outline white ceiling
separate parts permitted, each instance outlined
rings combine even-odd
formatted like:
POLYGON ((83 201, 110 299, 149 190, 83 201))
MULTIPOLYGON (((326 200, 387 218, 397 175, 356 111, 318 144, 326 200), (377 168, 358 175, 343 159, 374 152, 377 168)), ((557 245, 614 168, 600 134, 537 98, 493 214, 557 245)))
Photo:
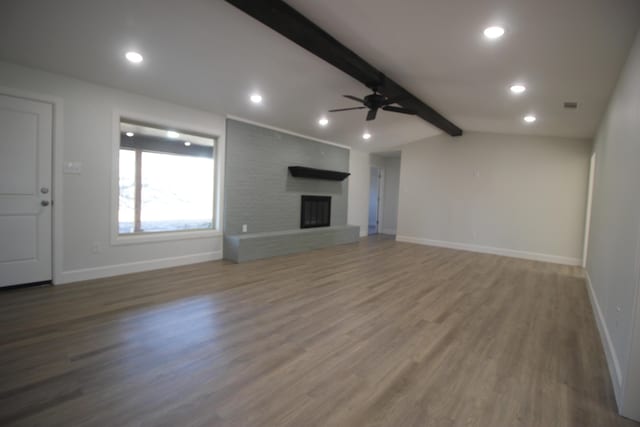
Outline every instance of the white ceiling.
MULTIPOLYGON (((0 20, 0 59, 60 73, 192 107, 237 116, 319 138, 373 151, 386 149, 440 132, 417 117, 381 112, 374 122, 365 123, 363 111, 330 114, 330 126, 319 128, 316 120, 328 109, 355 105, 340 94, 363 96, 369 91, 353 79, 221 0, 4 0, 0 20), (123 59, 124 51, 138 49, 146 58, 142 65, 134 68, 123 59), (253 90, 263 94, 264 104, 256 107, 247 100, 253 90), (365 126, 374 136, 366 143, 360 138, 365 126)), ((525 1, 499 0, 291 0, 287 2, 466 131, 483 131, 576 137, 593 137, 640 21, 640 0, 547 0, 525 1), (484 27, 497 23, 507 28, 503 39, 490 43, 481 36, 484 27), (530 88, 523 96, 513 97, 507 89, 515 81, 523 82, 530 88), (523 125, 521 116, 532 111, 539 117, 535 125, 523 125), (578 101, 578 111, 563 110, 562 101, 578 101)))

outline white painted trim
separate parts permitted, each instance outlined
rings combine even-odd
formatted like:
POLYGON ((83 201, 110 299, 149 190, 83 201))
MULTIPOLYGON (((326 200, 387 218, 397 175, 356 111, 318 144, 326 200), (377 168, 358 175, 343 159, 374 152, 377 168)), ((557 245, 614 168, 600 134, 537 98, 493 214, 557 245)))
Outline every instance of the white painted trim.
POLYGON ((225 147, 224 129, 217 130, 193 124, 176 121, 169 117, 150 116, 143 113, 114 109, 112 116, 112 149, 111 182, 110 225, 110 246, 140 244, 164 241, 176 241, 197 238, 211 238, 221 236, 223 232, 222 227, 224 179, 225 147), (205 135, 215 139, 215 163, 214 214, 215 230, 208 230, 180 231, 163 233, 132 235, 120 235, 118 231, 119 175, 120 123, 123 118, 161 127, 166 126, 188 133, 190 132, 205 135))
POLYGON ((397 229, 393 229, 387 228, 389 229, 384 229, 382 230, 382 234, 389 235, 395 235, 397 231, 395 230, 397 229))
POLYGON ((122 246, 149 243, 180 240, 203 239, 209 239, 223 236, 223 232, 216 230, 193 230, 189 231, 180 231, 144 233, 117 235, 116 239, 111 241, 111 245, 116 246, 122 246))
POLYGON ((188 255, 134 262, 100 267, 66 271, 62 275, 62 280, 59 282, 62 284, 108 277, 173 267, 217 260, 222 259, 222 251, 217 251, 188 255))
POLYGON ((619 361, 609 332, 605 320, 604 315, 600 307, 588 272, 586 272, 586 279, 588 292, 597 326, 599 331, 613 385, 617 405, 620 407, 620 403, 622 387, 622 373, 619 361))
POLYGON ((631 320, 630 343, 627 355, 627 365, 623 376, 624 380, 621 394, 622 398, 619 404, 620 412, 622 415, 640 422, 640 314, 640 223, 639 221, 638 238, 636 241, 636 257, 634 269, 634 281, 636 284, 631 310, 631 320))
POLYGON ((500 248, 470 244, 437 240, 399 235, 395 237, 397 241, 439 247, 483 253, 505 256, 524 259, 555 263, 559 264, 581 266, 582 259, 577 258, 559 256, 504 248, 500 248))
POLYGON ((583 247, 582 267, 586 268, 588 252, 588 247, 590 232, 590 228, 592 205, 593 193, 595 177, 596 157, 596 152, 594 151, 591 156, 588 183, 587 203, 585 217, 585 225, 583 247))
POLYGON ((0 86, 0 93, 7 95, 45 103, 51 104, 53 113, 52 122, 53 127, 52 132, 52 197, 53 202, 51 206, 52 210, 52 283, 56 284, 62 280, 64 247, 63 242, 63 175, 62 171, 64 146, 63 117, 63 99, 59 97, 45 94, 37 93, 26 90, 0 86))
POLYGON ((227 115, 226 118, 257 126, 276 131, 294 136, 299 137, 326 144, 350 150, 353 148, 350 146, 333 142, 302 134, 291 131, 262 123, 250 120, 240 117, 232 115, 227 115))
POLYGON ((215 215, 216 219, 215 230, 222 234, 224 231, 224 199, 226 157, 226 122, 223 121, 217 143, 217 147, 215 169, 216 176, 215 201, 216 212, 215 215))

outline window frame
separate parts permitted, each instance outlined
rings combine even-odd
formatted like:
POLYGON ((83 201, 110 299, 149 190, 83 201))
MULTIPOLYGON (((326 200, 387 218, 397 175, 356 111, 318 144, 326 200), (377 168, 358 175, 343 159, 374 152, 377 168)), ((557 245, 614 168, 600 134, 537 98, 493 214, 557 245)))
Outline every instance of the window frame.
POLYGON ((220 194, 223 183, 223 170, 221 158, 224 154, 224 145, 223 138, 218 134, 210 129, 205 129, 189 124, 179 123, 172 120, 144 117, 138 114, 133 114, 114 110, 112 130, 112 172, 111 219, 111 245, 115 246, 167 241, 172 241, 218 237, 223 236, 221 217, 222 202, 220 194), (121 122, 132 123, 163 129, 168 128, 181 132, 203 136, 214 140, 214 153, 212 161, 214 162, 213 187, 214 191, 213 198, 212 222, 213 228, 208 229, 181 230, 127 233, 120 234, 118 213, 119 207, 119 178, 120 126, 121 122))

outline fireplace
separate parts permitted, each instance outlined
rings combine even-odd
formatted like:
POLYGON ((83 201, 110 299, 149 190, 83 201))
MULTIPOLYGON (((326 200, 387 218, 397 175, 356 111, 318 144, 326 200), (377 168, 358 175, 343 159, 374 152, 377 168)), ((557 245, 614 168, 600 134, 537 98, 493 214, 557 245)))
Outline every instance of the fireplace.
POLYGON ((331 196, 313 196, 303 195, 301 198, 301 222, 300 227, 303 228, 326 227, 330 226, 331 210, 331 196))

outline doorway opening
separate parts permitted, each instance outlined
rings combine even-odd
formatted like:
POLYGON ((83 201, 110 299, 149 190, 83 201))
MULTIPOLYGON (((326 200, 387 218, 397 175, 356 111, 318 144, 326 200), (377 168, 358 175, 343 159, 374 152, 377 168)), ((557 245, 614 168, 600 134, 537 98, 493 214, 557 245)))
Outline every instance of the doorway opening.
POLYGON ((382 222, 381 214, 383 183, 383 170, 373 165, 370 170, 370 187, 368 225, 368 235, 380 234, 380 226, 382 222))

